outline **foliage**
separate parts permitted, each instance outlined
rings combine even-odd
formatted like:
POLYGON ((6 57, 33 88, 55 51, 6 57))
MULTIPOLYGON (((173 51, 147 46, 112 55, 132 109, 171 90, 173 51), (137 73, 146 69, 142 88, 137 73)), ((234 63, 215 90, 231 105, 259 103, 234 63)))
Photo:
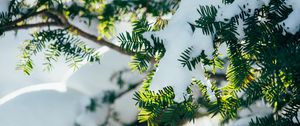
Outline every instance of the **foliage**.
POLYGON ((135 52, 135 54, 132 59, 134 60, 130 63, 132 70, 136 70, 141 72, 145 72, 148 68, 150 63, 153 58, 159 58, 163 56, 165 52, 165 50, 161 40, 160 39, 153 36, 150 37, 153 41, 153 43, 151 43, 142 36, 143 33, 149 31, 157 30, 158 27, 163 28, 165 24, 161 23, 155 23, 152 27, 147 21, 145 16, 141 19, 133 22, 133 31, 131 34, 128 32, 120 34, 119 37, 118 37, 121 43, 121 46, 120 46, 123 50, 128 51, 135 52))
POLYGON ((100 58, 98 53, 93 49, 87 47, 84 42, 80 41, 80 39, 74 37, 68 34, 67 30, 63 30, 57 29, 59 30, 51 30, 43 31, 36 33, 32 34, 33 39, 24 42, 22 48, 22 52, 21 59, 18 65, 18 69, 23 70, 26 74, 30 74, 33 68, 33 63, 32 58, 31 56, 43 51, 44 49, 45 60, 46 62, 44 63, 46 71, 47 70, 51 70, 52 66, 51 62, 53 61, 57 61, 62 54, 65 58, 66 62, 69 63, 69 66, 76 69, 80 64, 83 60, 87 60, 89 62, 100 62, 100 58))
MULTIPOLYGON (((219 8, 212 6, 200 6, 198 12, 200 18, 192 24, 192 28, 200 28, 204 34, 215 36, 214 39, 215 48, 219 44, 225 43, 228 48, 228 57, 230 64, 225 75, 229 83, 224 87, 213 86, 213 89, 207 89, 200 85, 202 93, 205 95, 197 101, 199 104, 205 106, 210 114, 220 114, 226 122, 232 119, 238 119, 238 111, 251 105, 256 101, 262 99, 274 108, 274 113, 267 117, 258 118, 250 123, 250 125, 300 125, 299 121, 296 122, 292 120, 298 117, 299 105, 298 97, 299 87, 299 58, 299 31, 295 35, 286 32, 279 24, 291 13, 292 9, 284 4, 284 0, 271 0, 269 5, 259 9, 252 15, 244 11, 225 22, 216 21, 216 16, 219 8), (244 23, 244 29, 245 35, 242 39, 238 38, 240 33, 236 30, 239 23, 244 23), (207 94, 207 90, 213 90, 218 99, 215 101, 210 100, 207 94), (236 95, 242 92, 243 96, 236 95)), ((177 125, 179 120, 185 120, 184 118, 178 119, 173 115, 179 116, 181 114, 174 111, 170 114, 164 114, 163 110, 168 109, 174 104, 183 104, 190 101, 188 99, 182 103, 174 103, 173 99, 172 88, 167 87, 157 94, 145 89, 142 90, 135 95, 138 104, 141 109, 140 114, 140 121, 147 121, 149 125, 173 125, 177 125), (172 118, 173 120, 165 120, 165 118, 172 118), (163 121, 171 121, 167 124, 163 121)), ((201 61, 204 65, 216 67, 217 66, 222 67, 222 62, 218 59, 217 48, 215 50, 215 55, 213 59, 207 59, 204 51, 195 58, 191 58, 190 54, 193 48, 188 48, 182 54, 179 60, 183 66, 191 70, 195 68, 201 61)), ((133 46, 130 48, 124 47, 132 51, 141 51, 140 47, 146 47, 145 46, 133 46)), ((136 39, 141 40, 144 38, 137 37, 133 34, 130 39, 134 41, 136 39)), ((233 0, 229 1, 222 1, 229 5, 233 0)), ((198 107, 193 108, 192 105, 185 105, 197 110, 198 107)), ((193 116, 189 116, 186 120, 193 119, 193 116)), ((147 83, 151 83, 151 79, 146 79, 147 83)), ((138 44, 139 40, 134 42, 138 44)), ((148 42, 139 42, 143 44, 148 42)), ((144 60, 148 58, 142 57, 144 60)))
POLYGON ((150 84, 152 77, 154 74, 154 72, 151 72, 147 77, 145 81, 144 82, 144 86, 141 91, 134 94, 134 98, 137 102, 137 106, 141 108, 140 112, 138 116, 138 120, 141 122, 148 122, 146 123, 150 126, 163 125, 168 125, 175 126, 183 122, 180 121, 182 120, 186 120, 191 121, 197 114, 197 110, 200 106, 194 102, 191 96, 187 96, 185 101, 180 103, 177 103, 173 100, 175 96, 172 87, 166 87, 159 91, 159 93, 155 93, 155 92, 149 90, 148 87, 150 84))
MULTIPOLYGON (((153 43, 143 37, 143 33, 162 29, 169 22, 161 17, 174 12, 178 6, 179 0, 114 0, 110 2, 103 0, 83 0, 79 2, 72 1, 68 6, 61 0, 39 0, 33 7, 17 0, 11 0, 8 12, 0 12, 0 36, 4 34, 9 28, 29 24, 27 20, 13 22, 17 19, 23 18, 44 10, 54 10, 71 20, 78 17, 90 25, 92 21, 98 22, 98 39, 109 38, 113 35, 115 23, 122 20, 132 21, 134 31, 122 33, 118 37, 122 51, 133 53, 132 60, 130 66, 134 71, 145 72, 150 72, 144 81, 142 89, 133 95, 140 110, 138 117, 139 122, 145 122, 149 125, 179 125, 186 121, 190 121, 197 117, 200 108, 205 107, 209 115, 222 115, 224 123, 238 118, 239 110, 247 108, 258 100, 263 100, 274 109, 272 114, 265 117, 257 117, 248 124, 254 126, 277 125, 300 125, 298 114, 300 106, 299 94, 300 72, 300 32, 293 34, 286 32, 280 24, 293 11, 291 7, 285 5, 285 0, 270 0, 270 4, 256 10, 253 14, 243 10, 238 14, 224 22, 216 20, 219 7, 211 6, 198 6, 199 18, 193 22, 189 22, 193 31, 198 28, 206 35, 214 36, 214 50, 212 59, 207 58, 206 52, 202 51, 197 57, 191 58, 192 47, 186 49, 178 59, 182 66, 192 70, 201 63, 206 67, 213 67, 212 71, 206 71, 208 77, 215 75, 218 68, 224 68, 223 61, 219 58, 218 49, 219 44, 226 44, 229 63, 226 73, 227 85, 223 87, 214 82, 212 87, 208 87, 198 80, 194 80, 187 89, 188 94, 184 102, 178 103, 174 101, 174 93, 172 87, 166 87, 157 93, 150 91, 149 86, 155 71, 156 65, 164 55, 165 50, 162 39, 152 36, 153 43), (197 87, 201 94, 199 98, 194 99, 193 85, 197 87), (236 27, 242 22, 245 35, 241 39, 241 34, 236 27), (157 18, 156 22, 148 22, 147 17, 157 18), (208 92, 213 92, 216 99, 210 99, 208 92), (127 15, 131 19, 123 19, 127 15)), ((32 56, 42 52, 45 54, 45 68, 52 69, 52 61, 57 61, 59 57, 63 56, 68 64, 75 68, 84 60, 91 62, 100 62, 99 54, 93 49, 89 48, 71 32, 72 28, 68 27, 52 30, 49 25, 47 29, 41 30, 32 34, 32 40, 23 42, 21 58, 18 68, 29 74, 33 68, 32 56)), ((101 102, 112 104, 119 95, 113 91, 107 91, 101 102)), ((50 13, 41 16, 43 21, 53 21, 63 23, 58 17, 50 13)), ((86 108, 94 112, 98 101, 92 98, 91 105, 86 108)), ((231 4, 235 0, 221 0, 225 4, 231 4)), ((123 82, 119 81, 122 88, 123 82)))
MULTIPOLYGON (((285 6, 281 0, 271 0, 270 5, 268 6, 264 6, 251 16, 247 12, 243 12, 229 20, 228 22, 215 22, 214 17, 216 16, 215 7, 200 7, 199 12, 201 18, 195 22, 196 27, 202 29, 205 34, 214 34, 218 36, 215 41, 225 43, 228 47, 228 51, 230 63, 226 74, 229 82, 228 86, 220 89, 221 91, 220 100, 226 99, 224 103, 223 102, 217 103, 224 107, 225 104, 225 109, 216 109, 223 116, 225 120, 228 118, 236 118, 237 110, 250 105, 255 101, 262 98, 274 108, 274 115, 278 118, 273 118, 272 125, 283 125, 283 121, 287 125, 286 119, 290 120, 288 125, 291 125, 291 118, 297 118, 297 115, 299 102, 295 102, 294 99, 298 99, 298 92, 299 88, 297 84, 299 81, 299 73, 291 69, 297 69, 300 67, 295 63, 299 61, 299 56, 297 56, 299 51, 299 31, 294 35, 288 33, 283 35, 284 29, 279 24, 282 20, 286 19, 288 14, 291 12, 291 8, 285 6), (241 40, 237 39, 238 34, 236 27, 239 23, 238 19, 239 19, 245 22, 244 27, 245 37, 241 40), (242 91, 245 93, 241 98, 235 94, 242 91), (279 114, 279 110, 285 112, 284 116, 279 114), (286 107, 291 103, 293 103, 292 107, 286 107), (266 21, 258 20, 265 17, 266 21), (292 109, 292 111, 285 111, 288 108, 292 109)), ((251 125, 266 125, 262 122, 270 122, 262 118, 258 118, 256 122, 251 125)))
MULTIPOLYGON (((136 1, 126 1, 116 0, 111 2, 107 2, 104 0, 85 0, 80 3, 74 1, 67 5, 61 0, 39 0, 33 5, 29 5, 22 1, 12 0, 10 3, 9 8, 7 12, 1 12, 0 17, 0 35, 3 35, 6 31, 18 26, 29 24, 26 19, 26 18, 39 13, 45 10, 55 11, 62 14, 68 18, 73 19, 77 17, 81 18, 86 24, 90 25, 92 20, 99 21, 98 28, 100 34, 97 39, 104 37, 109 38, 114 31, 114 25, 116 21, 120 21, 122 15, 130 14, 132 18, 137 17, 133 15, 146 14, 151 14, 154 16, 159 16, 170 12, 177 8, 179 1, 176 0, 167 2, 142 0, 136 1), (24 20, 17 20, 20 19, 24 18, 24 20)), ((78 64, 86 58, 89 62, 99 61, 99 56, 96 56, 95 49, 89 49, 78 39, 68 35, 68 30, 70 30, 72 34, 77 34, 76 30, 74 31, 71 26, 65 28, 52 31, 53 30, 46 30, 32 34, 33 40, 24 42, 22 50, 21 62, 19 64, 17 68, 23 70, 27 75, 33 70, 33 64, 31 55, 35 55, 39 52, 46 50, 45 55, 46 62, 45 65, 47 70, 52 69, 51 61, 56 61, 61 54, 65 56, 66 61, 74 68, 78 67, 78 64), (55 43, 49 44, 50 42, 55 41, 55 43)), ((149 61, 149 53, 144 52, 136 55, 134 59, 141 59, 148 58, 148 60, 133 62, 131 66, 137 69, 144 69, 141 65, 145 66, 149 61)), ((41 15, 43 19, 49 21, 53 20, 58 23, 63 23, 59 17, 50 13, 46 13, 46 15, 41 15)), ((133 45, 122 45, 125 46, 140 46, 135 44, 133 45)), ((127 33, 127 41, 131 41, 127 33)), ((152 55, 156 50, 152 49, 152 55)), ((157 26, 162 26, 160 22, 157 26)), ((137 28, 141 26, 136 26, 137 28)))

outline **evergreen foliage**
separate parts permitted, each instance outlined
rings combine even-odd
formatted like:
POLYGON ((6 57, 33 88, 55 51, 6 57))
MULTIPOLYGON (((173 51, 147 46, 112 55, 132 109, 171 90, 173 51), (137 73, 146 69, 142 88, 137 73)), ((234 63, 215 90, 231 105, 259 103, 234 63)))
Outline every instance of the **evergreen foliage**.
MULTIPOLYGON (((168 125, 175 126, 179 124, 181 120, 186 120, 190 121, 194 119, 195 118, 197 114, 197 110, 200 106, 194 102, 191 95, 186 97, 186 101, 179 103, 174 102, 173 100, 175 96, 172 87, 166 87, 159 91, 159 93, 156 93, 148 89, 153 75, 154 75, 154 71, 152 71, 145 80, 143 85, 144 85, 141 91, 134 94, 134 99, 139 102, 137 102, 137 104, 141 109, 138 116, 138 120, 141 122, 147 122, 148 126, 163 125, 168 125)), ((191 91, 188 92, 192 93, 191 91)))
MULTIPOLYGON (((130 67, 135 71, 148 73, 141 90, 135 93, 134 97, 140 110, 138 117, 138 122, 147 122, 148 126, 167 125, 175 126, 195 119, 199 114, 199 109, 203 107, 207 109, 208 114, 214 116, 220 114, 223 118, 223 123, 237 119, 239 110, 249 107, 259 100, 263 100, 273 108, 273 113, 265 117, 257 117, 248 124, 252 126, 289 126, 300 125, 298 114, 300 107, 299 85, 300 81, 300 32, 293 34, 287 32, 280 24, 293 11, 291 7, 285 5, 285 0, 270 0, 270 4, 257 10, 251 15, 249 11, 244 11, 223 22, 215 20, 219 8, 214 6, 198 6, 199 18, 193 22, 189 22, 192 30, 199 29, 206 35, 214 36, 213 42, 214 46, 213 58, 209 59, 203 50, 197 57, 191 58, 192 47, 186 49, 177 60, 184 66, 193 71, 197 65, 202 64, 206 67, 213 67, 212 71, 205 71, 208 78, 216 74, 217 69, 222 69, 224 65, 223 61, 219 58, 218 49, 219 44, 226 44, 229 63, 226 73, 227 85, 222 87, 215 82, 213 86, 209 88, 199 80, 194 80, 187 89, 187 94, 184 101, 180 103, 174 101, 175 94, 172 87, 165 87, 157 93, 148 90, 158 63, 166 51, 162 39, 152 36, 153 43, 143 37, 143 33, 150 31, 155 31, 163 29, 167 25, 168 21, 160 17, 166 14, 173 13, 178 7, 179 0, 169 0, 165 1, 155 0, 114 0, 108 4, 103 0, 83 0, 83 5, 75 2, 67 6, 60 0, 39 0, 35 6, 30 6, 16 0, 12 0, 8 12, 0 12, 0 35, 3 35, 7 28, 29 23, 25 21, 14 22, 16 18, 24 18, 43 10, 54 10, 73 20, 77 16, 87 19, 87 25, 93 20, 99 21, 99 34, 98 39, 110 37, 114 31, 114 24, 118 21, 122 20, 122 16, 128 14, 133 25, 133 31, 122 33, 118 37, 122 51, 133 53, 132 60, 130 67), (239 38, 241 34, 236 27, 243 22, 244 37, 239 38), (195 97, 195 93, 191 87, 196 86, 201 93, 200 97, 195 97), (156 22, 150 23, 146 20, 149 15, 157 18, 156 22), (208 92, 213 92, 216 100, 210 99, 208 92)), ((52 61, 57 61, 60 56, 64 56, 66 62, 75 68, 84 60, 91 62, 100 62, 99 54, 93 49, 89 48, 80 40, 72 34, 72 27, 52 30, 49 25, 47 30, 42 30, 32 34, 32 40, 23 42, 21 59, 18 68, 29 74, 33 68, 32 56, 43 51, 45 55, 45 68, 52 69, 52 61)), ((107 91, 101 102, 112 104, 118 96, 117 92, 107 91)), ((59 24, 63 23, 58 17, 50 13, 46 13, 45 20, 55 21, 59 24)), ((87 109, 94 112, 97 101, 93 99, 87 109)), ((235 0, 221 0, 225 4, 231 4, 235 0)))
MULTIPOLYGON (((291 8, 285 5, 283 0, 272 0, 268 6, 264 6, 260 9, 255 11, 254 15, 250 15, 249 12, 244 11, 225 22, 215 21, 215 18, 218 11, 217 7, 211 6, 200 6, 198 10, 200 18, 192 24, 193 28, 200 28, 204 34, 215 36, 214 43, 216 48, 218 44, 226 43, 228 47, 229 60, 230 64, 226 74, 229 84, 224 87, 214 87, 214 92, 217 97, 217 101, 211 101, 206 93, 207 89, 202 85, 200 89, 204 95, 198 102, 208 108, 208 112, 214 114, 220 114, 226 123, 230 119, 238 118, 237 114, 242 108, 246 108, 258 100, 264 100, 274 108, 274 113, 266 117, 258 118, 252 121, 249 125, 257 126, 274 125, 300 125, 299 121, 292 121, 298 117, 299 105, 298 99, 299 85, 298 87, 299 79, 299 46, 299 31, 294 35, 287 32, 278 24, 292 12, 291 8), (241 39, 236 38, 240 34, 237 30, 237 26, 241 21, 245 22, 244 27, 245 37, 241 39), (236 94, 240 92, 244 92, 241 98, 236 94)), ((165 114, 161 111, 162 107, 167 109, 172 106, 174 96, 172 96, 172 88, 166 87, 157 94, 144 89, 135 96, 141 111, 142 117, 139 118, 141 122, 147 121, 149 125, 175 125, 179 123, 174 115, 180 116, 176 111, 171 114, 165 114), (171 121, 174 124, 167 124, 163 122, 171 121), (167 117, 160 118, 162 115, 167 117), (160 106, 155 107, 158 103, 160 106), (174 120, 167 120, 171 118, 174 120)), ((193 48, 189 48, 183 52, 180 59, 184 67, 188 67, 192 71, 201 61, 204 65, 213 66, 222 66, 222 62, 217 58, 217 53, 214 59, 208 59, 203 51, 198 57, 191 59, 190 54, 193 48), (212 61, 220 61, 215 64, 212 61)), ((186 111, 189 116, 185 119, 189 120, 194 118, 190 112, 186 111)), ((188 106, 194 109, 198 109, 198 107, 193 107, 193 103, 188 106)), ((224 3, 229 4, 234 1, 223 1, 224 3)), ((175 104, 183 104, 191 99, 187 99, 182 103, 175 104)))
POLYGON ((133 60, 130 65, 132 69, 133 70, 137 70, 141 72, 146 72, 144 71, 148 70, 149 64, 152 58, 154 58, 158 59, 164 55, 165 51, 164 46, 159 38, 152 36, 150 37, 153 41, 153 45, 152 47, 151 43, 142 36, 143 33, 149 31, 158 30, 155 28, 162 28, 167 24, 163 23, 156 23, 152 26, 148 23, 145 17, 141 19, 133 22, 133 31, 131 34, 127 32, 124 35, 123 33, 119 35, 119 39, 121 43, 121 46, 120 46, 123 50, 128 51, 135 52, 136 54, 132 57, 133 60))
POLYGON ((33 68, 33 62, 31 56, 36 54, 45 50, 44 55, 45 53, 45 60, 46 62, 42 65, 45 65, 45 69, 47 70, 51 70, 52 66, 52 61, 57 61, 60 56, 62 55, 64 56, 67 63, 69 63, 70 67, 76 69, 80 64, 83 60, 87 60, 89 62, 100 62, 100 57, 98 53, 93 49, 87 47, 84 42, 80 41, 80 39, 74 37, 68 34, 67 30, 63 30, 57 29, 59 30, 51 30, 43 31, 36 33, 32 35, 33 39, 31 40, 26 41, 23 43, 21 59, 18 65, 18 69, 19 69, 23 70, 26 74, 30 74, 33 68))

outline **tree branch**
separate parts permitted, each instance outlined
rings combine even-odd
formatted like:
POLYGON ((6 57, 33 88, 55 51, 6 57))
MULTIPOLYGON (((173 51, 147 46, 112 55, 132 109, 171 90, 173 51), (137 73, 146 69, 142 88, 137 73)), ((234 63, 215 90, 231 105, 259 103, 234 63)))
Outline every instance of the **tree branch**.
POLYGON ((106 46, 120 53, 127 55, 134 55, 134 53, 132 52, 128 52, 123 50, 118 46, 103 39, 98 39, 98 37, 88 33, 73 25, 70 25, 69 28, 76 31, 76 33, 77 33, 81 36, 95 42, 96 43, 101 45, 106 46))
POLYGON ((208 72, 211 74, 210 78, 214 80, 223 81, 227 81, 227 79, 226 74, 222 73, 218 73, 212 74, 212 72, 208 72))
POLYGON ((53 15, 57 17, 63 25, 65 27, 75 31, 81 36, 95 42, 96 43, 101 45, 106 46, 114 50, 119 52, 120 53, 128 55, 134 55, 134 53, 132 52, 125 51, 123 50, 118 46, 112 43, 108 42, 103 39, 98 39, 98 37, 87 32, 86 32, 79 28, 74 25, 72 25, 64 15, 57 11, 53 10, 48 10, 50 11, 46 11, 53 15))
POLYGON ((135 55, 133 54, 135 53, 122 50, 119 46, 109 42, 103 39, 98 39, 98 37, 89 33, 84 31, 76 26, 70 23, 68 19, 64 15, 59 12, 55 10, 43 10, 41 11, 32 13, 19 18, 9 23, 5 26, 0 28, 1 29, 6 32, 7 31, 23 29, 27 29, 37 27, 53 26, 57 26, 70 29, 71 30, 76 31, 77 34, 94 42, 103 46, 106 46, 122 54, 129 55, 135 55), (46 22, 31 24, 27 24, 19 26, 15 25, 18 23, 26 20, 32 17, 38 16, 39 15, 46 15, 56 21, 54 22, 46 22), (57 18, 58 19, 53 19, 54 18, 50 16, 53 16, 57 18))
POLYGON ((20 22, 24 21, 32 17, 34 17, 41 14, 43 14, 48 10, 44 9, 46 10, 43 10, 36 12, 31 13, 27 15, 21 17, 13 21, 6 24, 6 26, 11 26, 15 25, 20 22))
POLYGON ((9 31, 18 30, 25 29, 36 28, 40 27, 39 28, 50 26, 56 26, 61 27, 61 24, 60 23, 52 22, 41 22, 41 23, 25 24, 26 25, 14 26, 5 26, 0 29, 2 29, 6 32, 9 31))

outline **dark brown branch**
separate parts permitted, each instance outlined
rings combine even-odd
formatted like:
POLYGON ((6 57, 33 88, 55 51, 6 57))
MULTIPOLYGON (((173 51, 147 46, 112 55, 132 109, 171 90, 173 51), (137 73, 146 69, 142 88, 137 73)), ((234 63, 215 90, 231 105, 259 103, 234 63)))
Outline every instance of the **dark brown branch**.
POLYGON ((217 73, 213 74, 210 72, 211 76, 209 77, 214 80, 223 81, 227 81, 226 74, 221 73, 217 73))
POLYGON ((112 43, 108 42, 103 39, 98 39, 98 37, 88 33, 84 31, 73 25, 69 25, 71 26, 69 28, 76 31, 76 33, 77 33, 81 36, 95 42, 96 43, 101 45, 106 46, 120 53, 128 55, 134 55, 134 53, 128 52, 123 50, 118 46, 112 43))
POLYGON ((120 53, 128 55, 134 55, 134 53, 132 52, 128 52, 123 50, 118 46, 112 43, 108 42, 103 39, 98 39, 98 37, 87 32, 86 32, 79 28, 74 25, 72 25, 64 15, 54 10, 50 10, 47 12, 53 15, 57 16, 58 19, 60 19, 60 21, 63 25, 65 27, 70 29, 71 30, 76 31, 76 33, 77 33, 81 36, 95 42, 96 43, 101 45, 106 46, 114 50, 119 52, 120 53))
POLYGON ((41 14, 43 14, 48 10, 42 10, 40 11, 31 13, 27 15, 21 17, 13 21, 6 24, 6 26, 13 26, 20 22, 24 21, 32 17, 34 17, 41 14))
POLYGON ((61 27, 62 25, 58 23, 54 22, 41 22, 41 23, 25 24, 26 25, 14 26, 5 26, 0 29, 2 29, 6 32, 9 31, 18 30, 25 29, 36 28, 40 28, 50 26, 56 26, 61 27))

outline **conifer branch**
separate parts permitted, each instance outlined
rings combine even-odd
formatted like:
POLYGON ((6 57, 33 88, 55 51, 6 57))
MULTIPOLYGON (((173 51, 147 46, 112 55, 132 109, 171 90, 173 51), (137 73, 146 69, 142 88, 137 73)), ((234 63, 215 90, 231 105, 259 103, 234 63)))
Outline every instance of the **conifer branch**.
POLYGON ((70 23, 68 19, 61 13, 55 10, 42 10, 37 12, 36 12, 26 15, 15 20, 9 23, 5 26, 0 28, 1 29, 6 32, 8 31, 15 30, 24 29, 28 29, 38 27, 52 26, 56 26, 60 27, 67 28, 73 31, 76 31, 77 35, 81 36, 94 42, 100 45, 109 47, 110 48, 122 54, 129 55, 134 55, 134 53, 129 51, 125 51, 120 48, 119 46, 107 41, 103 39, 99 39, 98 37, 87 32, 70 23), (30 18, 38 16, 39 15, 45 15, 55 20, 54 22, 44 22, 32 24, 26 24, 18 26, 17 25, 17 24, 30 18))

